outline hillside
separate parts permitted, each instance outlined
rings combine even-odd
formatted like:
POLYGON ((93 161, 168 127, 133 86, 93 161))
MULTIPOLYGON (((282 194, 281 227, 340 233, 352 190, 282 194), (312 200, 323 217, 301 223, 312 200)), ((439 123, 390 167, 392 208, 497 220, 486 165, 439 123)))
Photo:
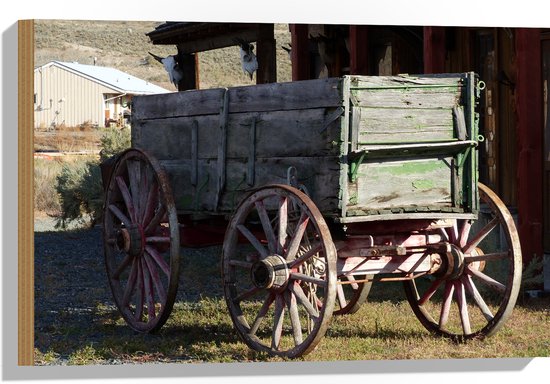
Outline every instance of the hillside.
MULTIPOLYGON (((174 46, 153 46, 146 34, 163 22, 129 21, 44 20, 37 20, 35 24, 35 66, 39 66, 53 60, 64 61, 74 61, 84 64, 93 64, 93 57, 97 58, 96 64, 116 68, 170 90, 175 90, 174 86, 170 83, 162 65, 150 57, 149 51, 163 57, 177 52, 174 46)), ((254 84, 255 80, 251 80, 241 71, 238 46, 199 53, 200 89, 241 85, 254 84)), ((278 49, 277 56, 278 81, 291 81, 291 68, 288 56, 281 46, 290 43, 290 35, 287 24, 275 24, 275 31, 278 49)))

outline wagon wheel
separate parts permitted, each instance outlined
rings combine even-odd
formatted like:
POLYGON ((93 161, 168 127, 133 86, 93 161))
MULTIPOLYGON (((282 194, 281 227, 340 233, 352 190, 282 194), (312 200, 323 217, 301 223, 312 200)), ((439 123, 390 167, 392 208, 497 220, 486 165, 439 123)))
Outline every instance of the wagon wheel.
POLYGON ((166 174, 155 159, 140 150, 130 149, 122 154, 116 163, 106 191, 104 207, 104 239, 105 261, 109 282, 117 307, 128 324, 135 330, 141 332, 152 332, 158 330, 166 321, 171 311, 177 293, 179 265, 179 233, 176 210, 166 174))
POLYGON ((310 353, 321 340, 330 322, 336 294, 336 250, 324 218, 309 197, 295 188, 287 185, 274 185, 260 188, 241 202, 229 223, 223 246, 222 271, 225 297, 234 326, 242 339, 252 349, 286 357, 294 357, 310 353))
POLYGON ((336 289, 337 295, 336 295, 334 315, 339 315, 352 314, 358 311, 362 304, 366 302, 372 285, 372 281, 363 282, 365 281, 363 280, 372 279, 373 275, 356 276, 351 275, 339 277, 336 289))
POLYGON ((406 296, 414 312, 422 324, 429 330, 439 335, 449 337, 458 341, 491 335, 497 331, 511 314, 520 288, 522 261, 519 238, 512 216, 498 196, 483 184, 479 184, 481 211, 476 224, 470 220, 457 220, 454 226, 446 231, 450 243, 440 270, 426 279, 420 278, 405 283, 406 296))

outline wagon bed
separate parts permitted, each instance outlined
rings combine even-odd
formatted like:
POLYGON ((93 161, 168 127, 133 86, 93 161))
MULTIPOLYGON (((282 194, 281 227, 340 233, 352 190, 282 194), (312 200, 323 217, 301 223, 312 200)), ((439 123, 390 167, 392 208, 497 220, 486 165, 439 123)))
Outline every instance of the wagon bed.
POLYGON ((476 78, 472 73, 432 76, 402 76, 388 77, 358 76, 185 92, 136 97, 133 104, 132 147, 143 149, 159 160, 169 175, 178 211, 182 213, 231 213, 244 193, 265 184, 287 182, 289 167, 294 167, 298 178, 324 216, 342 222, 423 217, 471 217, 477 211, 477 160, 472 149, 477 143, 477 128, 474 111, 476 78))

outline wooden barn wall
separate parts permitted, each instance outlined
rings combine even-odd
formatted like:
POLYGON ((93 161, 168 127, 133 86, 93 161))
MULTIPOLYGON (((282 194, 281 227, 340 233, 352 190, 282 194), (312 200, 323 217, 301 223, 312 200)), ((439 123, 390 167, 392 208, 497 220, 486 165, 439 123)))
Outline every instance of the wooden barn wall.
POLYGON ((480 132, 485 136, 486 140, 480 148, 480 180, 496 191, 506 204, 513 207, 517 205, 517 138, 516 134, 517 124, 515 77, 516 77, 515 38, 514 29, 504 28, 446 28, 445 34, 447 53, 445 63, 445 71, 453 72, 475 71, 481 75, 480 79, 486 83, 486 87, 481 96, 480 109, 480 132))

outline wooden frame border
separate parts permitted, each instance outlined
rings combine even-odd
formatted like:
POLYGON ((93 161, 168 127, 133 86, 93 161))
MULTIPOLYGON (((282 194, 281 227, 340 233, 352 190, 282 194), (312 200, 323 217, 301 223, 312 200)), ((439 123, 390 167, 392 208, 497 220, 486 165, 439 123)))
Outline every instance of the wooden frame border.
POLYGON ((34 20, 19 20, 18 25, 18 365, 28 366, 34 364, 34 263, 33 182, 33 104, 34 86, 33 82, 34 60, 34 20))

